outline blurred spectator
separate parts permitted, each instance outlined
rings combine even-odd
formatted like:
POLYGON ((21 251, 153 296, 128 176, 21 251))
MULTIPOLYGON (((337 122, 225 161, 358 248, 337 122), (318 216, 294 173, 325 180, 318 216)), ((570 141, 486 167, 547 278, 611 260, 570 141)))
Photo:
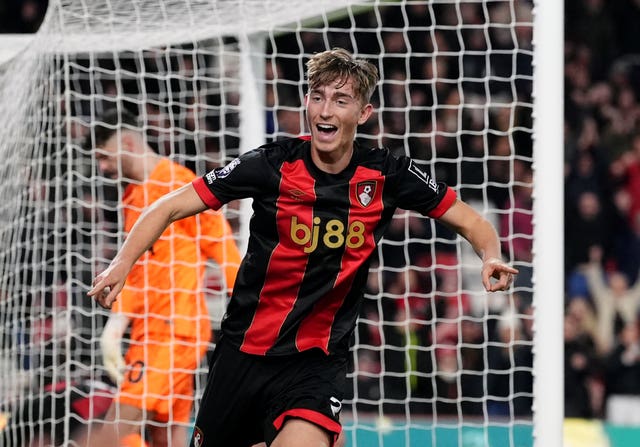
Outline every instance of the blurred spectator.
POLYGON ((590 418, 599 413, 593 409, 592 394, 595 398, 596 392, 592 393, 592 389, 597 390, 596 384, 597 354, 594 341, 588 329, 583 326, 587 323, 586 307, 581 307, 587 302, 579 297, 570 301, 570 306, 573 306, 573 311, 568 309, 564 319, 564 355, 565 359, 564 366, 565 374, 564 383, 565 391, 564 395, 565 401, 565 417, 590 418))
POLYGON ((618 336, 613 350, 606 360, 606 388, 607 396, 621 394, 640 395, 640 333, 637 319, 626 323, 618 336))
POLYGON ((570 41, 582 44, 592 49, 593 58, 591 64, 591 71, 596 79, 602 79, 606 77, 607 71, 612 58, 616 55, 614 35, 614 25, 609 7, 604 0, 588 0, 584 1, 567 1, 566 15, 573 18, 567 21, 565 35, 570 41))
POLYGON ((585 296, 575 295, 569 299, 565 309, 566 316, 572 316, 572 322, 576 327, 576 332, 579 338, 583 339, 597 352, 605 352, 602 342, 599 338, 597 314, 592 301, 585 296))
POLYGON ((575 211, 570 209, 572 205, 568 203, 565 212, 565 251, 566 261, 565 268, 567 273, 571 273, 575 267, 589 261, 589 250, 595 246, 603 248, 608 246, 611 239, 609 231, 609 222, 606 218, 601 200, 595 192, 585 191, 578 195, 575 207, 575 211))
POLYGON ((533 259, 532 251, 533 235, 533 200, 532 196, 533 188, 533 173, 529 165, 517 160, 513 164, 513 176, 516 181, 513 187, 513 194, 505 203, 500 221, 500 233, 503 244, 503 253, 516 265, 520 272, 515 281, 516 287, 532 287, 532 270, 531 263, 533 259))
POLYGON ((601 155, 603 151, 601 146, 598 128, 596 120, 590 117, 586 117, 583 121, 573 149, 574 151, 570 160, 570 164, 565 181, 566 198, 568 207, 572 207, 582 192, 594 192, 598 197, 603 198, 606 193, 610 192, 607 187, 607 169, 606 160, 601 155))
MULTIPOLYGON (((630 150, 620 157, 618 170, 620 183, 620 192, 628 197, 628 201, 624 210, 630 227, 638 234, 640 234, 640 131, 633 136, 630 150)), ((636 107, 637 113, 640 113, 640 107, 636 107)))
POLYGON ((489 371, 487 379, 487 410, 490 415, 503 417, 531 415, 532 377, 526 370, 532 368, 532 353, 530 340, 527 341, 520 317, 512 310, 507 309, 499 316, 496 328, 496 341, 490 343, 487 352, 488 363, 486 367, 489 371), (519 369, 523 374, 516 373, 519 369))
MULTIPOLYGON (((383 380, 382 392, 385 399, 385 411, 402 414, 405 410, 405 401, 411 396, 424 396, 424 383, 427 379, 426 374, 432 370, 430 353, 423 347, 430 346, 430 335, 434 322, 432 314, 432 305, 421 277, 415 269, 410 269, 397 272, 386 289, 395 308, 385 307, 383 331, 383 350, 382 354, 383 380)), ((423 404, 414 402, 414 410, 422 412, 429 410, 423 404)))
POLYGON ((458 401, 461 396, 459 390, 459 374, 461 366, 459 360, 459 354, 456 345, 452 344, 445 344, 435 348, 435 361, 433 388, 432 396, 435 398, 435 404, 433 410, 436 415, 458 414, 458 401))
POLYGON ((615 270, 604 273, 602 266, 602 249, 594 245, 590 250, 590 262, 583 268, 588 282, 590 292, 595 304, 596 310, 598 333, 598 338, 601 343, 601 351, 606 353, 613 348, 617 336, 623 328, 636 321, 637 314, 640 309, 640 281, 636 281, 634 286, 630 287, 628 279, 622 272, 615 270))
POLYGON ((614 20, 614 31, 616 39, 615 41, 619 54, 627 54, 640 53, 640 40, 635 37, 633 32, 628 31, 634 30, 640 22, 640 3, 636 0, 617 0, 614 2, 610 2, 609 5, 612 10, 612 16, 614 20))
POLYGON ((48 0, 6 0, 0 3, 0 33, 33 33, 38 30, 45 16, 48 5, 48 0))
POLYGON ((87 436, 90 425, 102 421, 112 401, 115 390, 109 383, 87 377, 81 377, 74 380, 47 383, 40 389, 35 389, 18 405, 9 409, 8 425, 4 427, 0 425, 0 445, 21 447, 58 446, 66 445, 87 446, 87 436))

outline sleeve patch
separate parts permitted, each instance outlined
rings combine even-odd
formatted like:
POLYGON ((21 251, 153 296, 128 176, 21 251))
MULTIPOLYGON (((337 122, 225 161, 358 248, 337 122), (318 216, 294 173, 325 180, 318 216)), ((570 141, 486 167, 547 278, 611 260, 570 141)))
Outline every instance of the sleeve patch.
POLYGON ((435 179, 418 167, 412 159, 411 161, 408 170, 410 172, 418 178, 423 182, 431 189, 436 193, 438 192, 438 185, 435 179))

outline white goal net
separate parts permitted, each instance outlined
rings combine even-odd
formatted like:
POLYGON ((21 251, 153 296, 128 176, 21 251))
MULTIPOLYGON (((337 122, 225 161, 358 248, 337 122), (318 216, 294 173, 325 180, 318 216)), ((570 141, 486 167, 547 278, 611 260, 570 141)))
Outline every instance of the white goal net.
MULTIPOLYGON (((103 409, 95 395, 108 398, 113 390, 103 367, 99 339, 108 314, 85 296, 94 276, 104 269, 123 240, 123 193, 127 178, 110 179, 102 176, 89 143, 103 112, 114 107, 137 114, 147 141, 152 148, 200 175, 265 142, 306 133, 302 102, 305 91, 304 64, 312 53, 341 46, 379 66, 381 80, 373 100, 377 113, 359 130, 358 138, 364 145, 389 147, 394 153, 412 156, 495 224, 500 232, 505 258, 521 271, 510 293, 487 295, 480 282, 479 261, 467 243, 433 221, 399 210, 375 255, 352 351, 349 395, 342 410, 347 446, 533 446, 533 166, 533 4, 525 0, 405 0, 401 1, 291 0, 50 0, 46 20, 28 45, 0 66, 0 179, 0 407, 4 445, 20 446, 42 433, 52 433, 54 445, 72 445, 76 428, 103 409), (89 410, 79 413, 72 403, 87 397, 89 410)), ((205 286, 214 329, 225 307, 225 288, 217 266, 209 263, 205 286)), ((244 247, 248 215, 244 204, 224 208, 240 247, 244 247)), ((207 366, 204 361, 197 372, 196 397, 202 394, 207 366)))

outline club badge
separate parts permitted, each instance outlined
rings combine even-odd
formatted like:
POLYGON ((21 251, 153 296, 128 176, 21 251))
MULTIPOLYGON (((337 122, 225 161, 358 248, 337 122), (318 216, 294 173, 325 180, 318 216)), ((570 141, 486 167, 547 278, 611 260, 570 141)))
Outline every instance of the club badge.
POLYGON ((363 182, 359 182, 356 186, 356 195, 357 199, 361 206, 366 207, 371 203, 375 195, 377 185, 375 181, 365 181, 363 182))

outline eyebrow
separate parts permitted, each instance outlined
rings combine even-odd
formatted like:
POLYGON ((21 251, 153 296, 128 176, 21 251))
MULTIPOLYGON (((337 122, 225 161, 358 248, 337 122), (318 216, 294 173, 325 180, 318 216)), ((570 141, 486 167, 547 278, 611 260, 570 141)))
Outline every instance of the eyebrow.
MULTIPOLYGON (((340 91, 338 89, 338 91, 333 92, 332 97, 336 98, 348 98, 354 100, 357 98, 354 95, 340 91)), ((324 96, 326 96, 323 89, 315 88, 309 91, 309 94, 320 94, 324 96)))

